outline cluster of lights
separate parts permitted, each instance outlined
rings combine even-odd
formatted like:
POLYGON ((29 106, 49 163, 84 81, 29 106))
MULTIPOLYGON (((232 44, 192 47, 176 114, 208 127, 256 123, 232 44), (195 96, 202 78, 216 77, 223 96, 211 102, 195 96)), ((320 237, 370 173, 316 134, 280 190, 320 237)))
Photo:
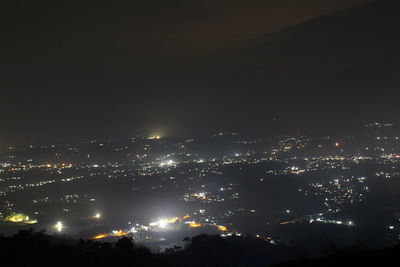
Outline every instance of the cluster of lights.
POLYGON ((169 159, 171 160, 164 161, 159 164, 160 167, 168 167, 172 166, 176 164, 173 160, 169 159))

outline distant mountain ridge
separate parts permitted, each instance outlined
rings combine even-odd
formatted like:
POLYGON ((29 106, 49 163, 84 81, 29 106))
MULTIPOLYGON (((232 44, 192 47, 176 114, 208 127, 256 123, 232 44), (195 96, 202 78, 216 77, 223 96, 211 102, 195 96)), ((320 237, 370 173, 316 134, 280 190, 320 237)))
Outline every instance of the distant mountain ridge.
POLYGON ((257 93, 264 90, 270 90, 272 99, 278 97, 279 102, 274 108, 280 108, 285 112, 283 103, 299 111, 297 114, 287 113, 287 117, 297 116, 311 120, 341 120, 347 117, 357 118, 361 120, 365 117, 378 119, 383 118, 399 120, 395 116, 400 110, 392 93, 400 87, 400 1, 390 0, 377 1, 336 13, 313 19, 296 26, 290 27, 278 33, 261 38, 256 45, 252 42, 237 55, 231 58, 225 69, 229 69, 225 74, 221 75, 234 88, 244 87, 251 93, 257 93), (314 111, 319 109, 321 114, 315 117, 314 111))
POLYGON ((400 52, 397 48, 400 43, 399 32, 393 32, 393 28, 400 25, 400 2, 392 0, 373 1, 374 2, 347 10, 313 19, 296 26, 290 27, 274 35, 266 37, 265 41, 260 43, 255 47, 248 48, 247 56, 254 56, 258 58, 273 60, 292 60, 293 58, 300 59, 308 63, 315 61, 328 60, 336 62, 343 60, 346 62, 369 59, 366 61, 381 60, 394 57, 400 59, 400 52))

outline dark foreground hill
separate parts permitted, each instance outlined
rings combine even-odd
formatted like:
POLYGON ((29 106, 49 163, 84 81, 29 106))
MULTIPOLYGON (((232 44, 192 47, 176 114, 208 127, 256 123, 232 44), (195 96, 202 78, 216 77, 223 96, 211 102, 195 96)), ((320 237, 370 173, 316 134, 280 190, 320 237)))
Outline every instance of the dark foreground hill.
POLYGON ((265 240, 250 238, 239 238, 225 239, 218 236, 212 236, 202 235, 185 240, 185 248, 175 247, 162 252, 151 251, 147 248, 134 244, 131 239, 125 237, 120 239, 114 244, 80 240, 73 240, 66 237, 58 237, 47 235, 43 232, 36 233, 31 230, 24 230, 11 237, 0 237, 0 266, 130 266, 267 266, 271 263, 283 262, 273 266, 347 266, 351 264, 355 266, 371 263, 377 266, 393 266, 400 258, 400 247, 390 248, 379 250, 369 250, 361 245, 339 250, 331 249, 325 258, 310 260, 296 256, 298 258, 291 261, 282 262, 283 260, 295 255, 293 250, 287 247, 266 245, 265 240))
POLYGON ((308 266, 312 267, 317 266, 328 266, 326 267, 335 266, 397 266, 400 256, 400 247, 391 248, 387 248, 379 250, 367 250, 354 247, 355 248, 344 249, 335 251, 335 253, 329 257, 318 259, 313 260, 307 259, 299 259, 294 261, 290 261, 272 265, 270 266, 279 267, 292 267, 308 266))

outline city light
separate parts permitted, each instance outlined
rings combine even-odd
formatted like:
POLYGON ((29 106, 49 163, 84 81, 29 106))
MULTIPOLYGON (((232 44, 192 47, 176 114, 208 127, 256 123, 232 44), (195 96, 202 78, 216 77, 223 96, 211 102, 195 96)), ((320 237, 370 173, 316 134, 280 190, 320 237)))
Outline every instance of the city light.
POLYGON ((188 222, 189 227, 193 228, 197 228, 202 227, 202 224, 201 223, 193 222, 188 222))
POLYGON ((172 159, 165 161, 164 161, 159 164, 160 167, 169 167, 175 165, 175 164, 174 160, 170 160, 172 159))
POLYGON ((159 227, 161 228, 165 228, 167 226, 167 222, 164 220, 160 220, 158 223, 159 227))
MULTIPOLYGON (((354 152, 344 153, 331 146, 344 146, 329 138, 315 139, 304 136, 282 136, 273 141, 243 140, 234 141, 233 146, 240 144, 242 150, 249 145, 238 157, 234 148, 224 150, 218 155, 207 154, 196 150, 191 151, 186 147, 193 142, 185 143, 186 139, 158 142, 149 141, 145 138, 136 139, 137 151, 131 150, 128 144, 105 142, 91 142, 94 151, 100 147, 117 152, 110 161, 102 160, 104 153, 84 152, 82 162, 76 160, 73 165, 65 163, 65 158, 70 158, 80 151, 85 151, 86 147, 79 144, 65 146, 60 153, 60 162, 42 162, 34 157, 25 161, 19 159, 12 162, 0 162, 0 182, 5 185, 0 191, 1 196, 27 191, 27 197, 38 188, 43 188, 43 192, 70 183, 85 183, 97 178, 107 179, 107 183, 116 185, 121 181, 125 182, 122 190, 144 193, 165 208, 164 198, 160 201, 159 196, 165 196, 169 206, 172 198, 176 207, 182 207, 183 216, 162 217, 153 219, 145 216, 126 217, 126 212, 117 214, 114 225, 108 221, 103 223, 107 205, 100 210, 100 204, 105 203, 104 195, 90 191, 82 192, 79 187, 75 192, 62 193, 55 197, 51 194, 40 194, 31 199, 33 207, 27 213, 45 218, 51 215, 42 207, 47 206, 63 212, 65 216, 71 216, 70 222, 78 221, 94 229, 104 229, 97 233, 84 237, 93 239, 116 238, 127 235, 141 242, 151 241, 159 242, 164 234, 171 236, 179 235, 183 231, 198 233, 197 229, 201 229, 203 233, 214 233, 218 231, 220 236, 239 236, 242 225, 250 219, 257 225, 323 224, 340 225, 344 227, 359 227, 360 221, 356 225, 350 216, 342 212, 342 208, 368 200, 372 188, 371 177, 390 183, 393 178, 400 177, 400 173, 397 167, 400 162, 400 152, 396 147, 398 140, 382 135, 381 140, 388 140, 384 143, 363 143, 364 139, 354 140, 354 144, 349 144, 351 139, 339 138, 350 147, 360 147, 354 152), (288 201, 275 207, 281 215, 266 221, 263 217, 266 212, 265 205, 242 200, 242 196, 250 196, 254 190, 255 195, 274 176, 281 176, 297 180, 286 194, 295 193, 297 197, 314 203, 318 209, 311 208, 306 211, 294 203, 290 203, 291 195, 285 195, 288 201), (252 170, 255 183, 248 184, 235 177, 234 170, 252 170), (363 164, 379 166, 370 172, 358 173, 363 164), (44 177, 33 180, 22 181, 41 171, 44 177), (254 152, 259 141, 261 153, 254 152), (324 173, 323 179, 318 179, 318 173, 324 173), (316 179, 296 179, 309 176, 316 179), (90 209, 79 209, 88 205, 90 209), (310 154, 305 148, 313 150, 310 154), (323 144, 322 148, 317 148, 319 144, 323 144), (121 223, 118 216, 124 219, 121 223), (366 145, 370 149, 365 152, 366 145)), ((38 222, 18 209, 24 205, 4 202, 4 214, 0 218, 0 222, 19 225, 24 225, 38 222)), ((397 233, 398 226, 387 220, 384 228, 392 233, 397 233)), ((64 232, 65 227, 60 220, 53 226, 54 232, 64 232)), ((132 209, 138 209, 142 204, 127 198, 132 209)), ((42 149, 46 153, 50 153, 54 147, 42 149)), ((10 158, 18 156, 11 149, 10 158)), ((266 233, 253 232, 263 238, 266 233)), ((80 227, 69 227, 71 233, 80 227)), ((274 185, 262 190, 275 190, 274 185)), ((120 205, 126 207, 125 203, 115 203, 114 207, 120 205)), ((371 136, 370 140, 376 141, 376 136, 371 136)), ((155 210, 149 210, 149 214, 154 214, 155 210)))
POLYGON ((58 221, 60 222, 57 222, 54 226, 55 229, 59 232, 61 232, 62 231, 64 227, 62 222, 58 221))
POLYGON ((109 234, 101 234, 97 235, 91 238, 94 239, 102 239, 109 236, 109 234))
POLYGON ((161 136, 159 135, 154 135, 156 136, 151 136, 146 139, 150 140, 157 140, 161 138, 161 136))
POLYGON ((219 225, 217 226, 218 230, 223 232, 228 231, 228 228, 225 226, 219 225))

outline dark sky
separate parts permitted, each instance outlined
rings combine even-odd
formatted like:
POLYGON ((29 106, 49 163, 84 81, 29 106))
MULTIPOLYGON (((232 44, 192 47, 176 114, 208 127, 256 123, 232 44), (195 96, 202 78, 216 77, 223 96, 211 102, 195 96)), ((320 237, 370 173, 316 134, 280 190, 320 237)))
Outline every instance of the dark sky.
MULTIPOLYGON (((267 132, 278 125, 291 124, 289 118, 301 115, 303 119, 315 113, 325 115, 300 121, 306 126, 320 122, 322 117, 338 118, 322 104, 326 91, 337 91, 348 99, 341 104, 345 110, 339 116, 353 117, 354 105, 362 111, 366 106, 356 104, 361 101, 370 104, 377 99, 378 91, 361 92, 361 87, 385 80, 388 94, 397 86, 398 55, 396 51, 398 36, 397 1, 339 0, 205 0, 77 1, 40 1, 2 1, 1 14, 0 74, 2 127, 0 132, 1 144, 35 142, 65 141, 95 136, 124 137, 138 133, 151 134, 156 132, 165 135, 200 135, 223 129, 251 132, 267 132), (377 78, 372 82, 363 78, 377 73, 377 78), (343 89, 350 84, 351 88, 343 89)), ((395 113, 390 103, 376 112, 366 115, 366 119, 385 117, 389 113, 395 113)))

